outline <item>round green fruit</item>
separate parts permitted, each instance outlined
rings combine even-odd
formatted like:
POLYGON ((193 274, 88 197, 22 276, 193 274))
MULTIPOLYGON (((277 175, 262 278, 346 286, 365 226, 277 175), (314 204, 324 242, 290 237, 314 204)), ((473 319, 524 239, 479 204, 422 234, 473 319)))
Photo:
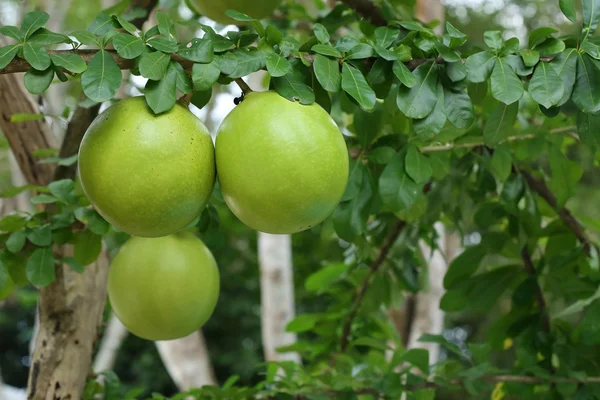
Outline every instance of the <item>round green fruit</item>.
POLYGON ((224 120, 219 128, 216 141, 216 157, 218 178, 223 196, 230 209, 244 223, 255 230, 276 234, 288 234, 308 229, 326 219, 336 207, 344 192, 347 183, 349 166, 347 148, 341 132, 329 114, 317 104, 305 105, 287 100, 275 92, 254 92, 249 94, 224 120))
POLYGON ((243 23, 228 17, 225 13, 228 10, 234 10, 248 15, 256 19, 262 19, 271 15, 281 2, 281 0, 260 0, 256 1, 248 0, 185 0, 188 7, 199 14, 207 17, 217 22, 224 24, 241 24, 243 23))
POLYGON ((79 152, 79 173, 81 185, 85 193, 97 210, 107 221, 120 230, 135 236, 146 237, 158 237, 174 233, 184 228, 198 216, 211 194, 215 179, 214 147, 210 134, 202 122, 186 108, 178 104, 166 113, 155 115, 147 106, 143 97, 133 97, 116 103, 99 115, 93 122, 85 134, 79 152))
POLYGON ((158 238, 130 238, 119 251, 110 266, 108 282, 108 293, 112 308, 119 319, 127 329, 137 336, 149 340, 169 340, 184 337, 199 329, 209 319, 215 308, 219 294, 219 272, 215 261, 211 253, 201 240, 189 232, 181 232, 176 234, 158 238))

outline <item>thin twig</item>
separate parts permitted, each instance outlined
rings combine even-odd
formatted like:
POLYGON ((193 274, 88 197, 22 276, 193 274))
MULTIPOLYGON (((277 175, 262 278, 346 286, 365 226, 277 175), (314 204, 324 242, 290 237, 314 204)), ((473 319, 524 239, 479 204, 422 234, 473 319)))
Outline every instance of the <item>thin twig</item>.
POLYGON ((245 95, 246 95, 253 92, 253 91, 245 81, 241 78, 237 78, 233 80, 235 81, 235 82, 240 88, 244 94, 245 95))
POLYGON ((543 319, 544 325, 544 329, 546 332, 550 332, 550 319, 547 310, 547 306, 540 286, 537 277, 537 272, 535 267, 530 253, 526 245, 521 249, 521 254, 524 264, 524 268, 527 273, 531 278, 535 279, 535 294, 539 309, 543 319))

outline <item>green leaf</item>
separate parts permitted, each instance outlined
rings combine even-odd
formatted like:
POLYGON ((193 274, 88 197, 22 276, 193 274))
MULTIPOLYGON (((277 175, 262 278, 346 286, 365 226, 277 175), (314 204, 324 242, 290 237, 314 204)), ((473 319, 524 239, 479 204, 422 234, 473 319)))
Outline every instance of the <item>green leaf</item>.
POLYGON ((586 52, 585 53, 599 61, 600 58, 600 46, 596 43, 588 41, 586 41, 581 44, 581 49, 586 52))
POLYGON ((0 69, 2 69, 6 67, 14 58, 18 52, 20 45, 10 45, 8 46, 0 47, 0 69))
POLYGON ((576 79, 577 59, 577 55, 578 53, 576 49, 569 49, 555 57, 550 63, 550 64, 561 78, 564 89, 564 93, 562 99, 557 104, 558 107, 566 103, 571 97, 576 79))
POLYGON ((44 26, 49 19, 49 15, 47 13, 38 11, 34 11, 26 14, 23 19, 20 30, 25 40, 29 39, 32 34, 40 28, 44 26))
POLYGON ((26 224, 28 220, 25 216, 11 214, 4 217, 0 220, 0 230, 6 232, 11 232, 19 230, 23 228, 26 224))
POLYGON ((551 175, 549 186, 552 191, 555 195, 557 200, 557 206, 559 209, 563 207, 567 200, 575 194, 577 183, 581 178, 583 174, 583 171, 581 167, 577 162, 571 161, 556 147, 552 147, 548 152, 551 175))
POLYGON ((414 146, 409 146, 405 159, 405 169, 407 174, 417 183, 424 183, 431 179, 432 173, 432 168, 428 158, 423 154, 414 146))
POLYGON ((384 165, 388 164, 396 153, 394 149, 388 146, 381 146, 383 147, 378 147, 368 152, 367 155, 368 160, 376 164, 384 165))
POLYGON ((542 105, 546 108, 549 108, 555 105, 562 99, 564 92, 564 87, 560 78, 555 69, 545 62, 540 62, 537 66, 529 84, 528 90, 533 99, 538 103, 542 105))
POLYGON ((427 138, 432 138, 435 134, 439 133, 446 123, 447 119, 444 108, 445 99, 444 98, 444 93, 442 85, 438 82, 437 89, 437 99, 436 104, 432 112, 426 117, 422 119, 413 119, 413 128, 419 136, 424 136, 427 138))
POLYGON ((453 26, 450 22, 446 22, 446 30, 448 33, 448 37, 450 38, 449 43, 449 48, 456 48, 461 46, 467 41, 467 36, 459 30, 453 26))
POLYGON ((281 32, 274 26, 272 25, 268 25, 265 30, 266 34, 266 38, 268 42, 272 45, 280 44, 283 39, 283 36, 281 32))
POLYGON ((447 62, 459 62, 461 61, 461 57, 459 53, 457 51, 450 48, 439 42, 436 42, 436 48, 438 51, 441 57, 447 62))
POLYGON ((169 55, 159 51, 154 52, 145 53, 141 58, 139 65, 139 69, 141 74, 146 78, 153 80, 160 80, 166 73, 169 66, 170 59, 169 55))
POLYGON ((566 46, 562 40, 554 38, 549 38, 541 44, 534 49, 543 57, 551 56, 560 53, 564 51, 566 46))
POLYGON ((25 73, 24 80, 24 85, 29 92, 33 94, 40 94, 46 91, 50 85, 53 79, 54 75, 54 69, 50 67, 43 71, 32 69, 25 73))
POLYGON ((172 38, 176 40, 176 33, 175 26, 171 18, 166 14, 162 12, 157 12, 156 17, 158 24, 158 29, 161 35, 168 39, 172 38))
POLYGON ((204 107, 210 100, 212 96, 212 88, 204 91, 194 91, 191 101, 192 104, 200 109, 204 107))
POLYGON ((355 184, 348 186, 344 195, 344 199, 350 200, 341 203, 335 211, 333 217, 333 222, 335 230, 338 236, 345 241, 352 242, 365 231, 375 193, 375 183, 369 170, 360 163, 353 163, 354 167, 352 171, 352 181, 355 184))
POLYGON ((370 110, 374 108, 376 101, 376 96, 373 90, 368 84, 362 72, 348 63, 342 63, 342 72, 341 83, 342 89, 357 101, 361 108, 365 110, 370 110))
POLYGON ((583 23, 583 27, 585 32, 585 38, 594 33, 596 30, 600 21, 600 1, 596 0, 582 0, 583 23))
POLYGON ((532 67, 536 65, 539 62, 540 56, 538 52, 534 50, 524 50, 520 52, 524 63, 526 67, 532 67))
POLYGON ((73 202, 73 197, 72 193, 74 189, 75 185, 73 180, 69 179, 61 179, 63 180, 52 181, 48 186, 50 193, 61 201, 66 204, 73 202))
POLYGON ((486 51, 474 54, 468 57, 465 63, 465 65, 467 72, 467 77, 470 82, 479 83, 486 81, 490 76, 495 65, 497 58, 491 50, 486 50, 486 51))
POLYGON ((48 246, 52 243, 52 233, 50 225, 44 225, 39 227, 34 228, 26 234, 28 240, 32 243, 37 246, 43 247, 48 246))
POLYGON ((74 257, 76 261, 85 266, 95 261, 100 253, 102 248, 102 237, 88 230, 81 232, 76 232, 74 235, 74 257))
POLYGON ((600 67, 597 61, 586 55, 582 54, 577 54, 577 58, 576 79, 572 94, 572 100, 580 110, 587 113, 590 112, 594 113, 600 111, 600 67))
POLYGON ((219 70, 217 59, 212 62, 207 64, 194 64, 192 68, 192 78, 194 86, 194 91, 206 91, 212 88, 212 87, 216 82, 219 77, 221 71, 219 70))
POLYGON ((383 203, 389 207, 393 211, 401 211, 410 208, 421 194, 422 186, 413 181, 406 172, 405 167, 405 153, 397 153, 394 157, 382 172, 379 181, 379 192, 383 203))
POLYGON ((399 80, 402 84, 408 88, 411 88, 415 86, 417 82, 417 79, 404 63, 397 61, 396 60, 393 64, 392 70, 394 74, 399 80))
POLYGON ((138 37, 129 34, 123 33, 117 33, 113 38, 113 45, 118 54, 123 58, 128 59, 132 59, 136 58, 141 55, 144 51, 145 46, 142 40, 138 37))
POLYGON ((0 35, 4 35, 12 38, 19 42, 21 42, 24 40, 24 36, 16 26, 11 26, 7 25, 5 26, 1 26, 0 29, 0 35))
POLYGON ((95 35, 102 36, 115 29, 117 25, 113 19, 107 14, 102 11, 91 24, 88 29, 89 32, 95 35))
POLYGON ((291 101, 299 100, 301 104, 312 104, 315 100, 315 94, 309 86, 305 84, 302 74, 293 69, 282 77, 273 78, 272 82, 275 89, 280 95, 291 101))
POLYGON ((445 113, 449 122, 457 128, 460 129, 468 129, 473 124, 475 116, 472 102, 470 96, 463 92, 457 92, 446 88, 444 89, 445 105, 445 113))
POLYGON ((320 43, 329 43, 330 39, 330 36, 327 30, 322 24, 318 23, 316 23, 314 28, 314 32, 315 36, 320 43))
POLYGON ((338 62, 327 57, 317 54, 314 59, 313 68, 317 79, 324 89, 330 92, 339 92, 341 85, 341 76, 339 68, 340 67, 338 62))
POLYGON ((176 88, 183 93, 191 93, 193 90, 193 83, 190 77, 179 63, 173 61, 172 64, 174 66, 176 75, 176 88))
POLYGON ((155 49, 162 52, 167 53, 172 53, 177 52, 179 48, 176 42, 162 37, 157 37, 150 40, 146 43, 155 49))
POLYGON ((169 110, 175 105, 176 99, 177 71, 173 61, 171 62, 164 77, 158 81, 149 79, 145 87, 145 94, 146 102, 156 115, 169 110))
POLYGON ((417 82, 411 89, 403 86, 399 88, 396 102, 398 107, 407 117, 412 118, 420 119, 424 118, 432 112, 437 102, 436 89, 438 75, 437 68, 437 64, 431 62, 427 62, 417 67, 413 72, 417 82))
POLYGON ((484 41, 488 47, 489 47, 495 50, 499 50, 501 49, 503 44, 502 33, 499 31, 487 31, 485 32, 484 33, 484 41))
POLYGON ((485 123, 483 131, 483 139, 486 146, 494 147, 509 136, 513 129, 516 119, 518 111, 518 103, 514 103, 510 105, 507 105, 500 103, 494 109, 485 123))
POLYGON ((225 74, 232 78, 238 78, 246 76, 263 68, 266 66, 267 53, 257 50, 250 50, 241 49, 225 54, 221 59, 221 71, 225 74))
POLYGON ((63 43, 72 43, 72 40, 68 36, 58 33, 52 32, 44 28, 40 28, 29 38, 28 42, 33 43, 40 45, 47 45, 63 43))
POLYGON ((50 67, 51 63, 50 57, 45 48, 39 46, 35 46, 30 43, 25 43, 23 53, 24 57, 34 69, 42 71, 50 67))
POLYGON ((26 240, 26 234, 23 230, 19 230, 12 233, 7 240, 5 244, 8 251, 12 253, 16 253, 20 252, 23 248, 25 244, 26 240))
POLYGON ((554 33, 558 33, 558 30, 548 27, 542 27, 532 31, 529 36, 529 42, 528 46, 533 49, 536 46, 544 42, 547 38, 552 36, 554 33))
POLYGON ((353 123, 356 136, 357 137, 362 148, 367 149, 378 135, 383 124, 382 107, 380 106, 374 108, 374 110, 368 112, 358 107, 355 110, 353 116, 353 123))
POLYGON ((28 279, 35 287, 40 288, 47 286, 55 280, 55 269, 53 253, 51 248, 39 248, 33 252, 26 264, 26 274, 28 279))
POLYGON ((410 47, 406 45, 402 44, 395 49, 393 50, 396 54, 396 59, 400 62, 406 62, 412 60, 412 51, 410 47))
POLYGON ((116 15, 111 16, 115 18, 119 25, 128 32, 133 35, 137 33, 139 31, 137 27, 123 18, 123 17, 116 15))
POLYGON ((498 59, 493 69, 491 77, 491 88, 493 97, 506 104, 511 104, 517 102, 523 95, 524 91, 524 87, 523 83, 516 74, 510 65, 504 59, 498 59))
POLYGON ((79 43, 87 45, 94 45, 99 47, 101 46, 101 42, 99 37, 95 35, 88 31, 76 31, 71 34, 71 35, 75 37, 78 41, 79 43))
POLYGON ((502 145, 495 148, 490 165, 491 170, 494 175, 499 181, 503 182, 507 180, 511 172, 512 166, 512 158, 511 153, 507 145, 502 145))
POLYGON ((83 90, 87 97, 97 102, 101 102, 106 101, 114 97, 120 86, 122 77, 121 71, 112 57, 106 51, 101 50, 94 56, 81 76, 81 82, 83 90))
POLYGON ((388 27, 382 26, 384 27, 379 27, 375 29, 375 40, 376 44, 383 47, 383 48, 387 48, 392 45, 395 40, 397 39, 400 32, 399 29, 395 28, 388 27))
POLYGON ((64 68, 74 73, 81 73, 87 69, 87 65, 82 58, 75 54, 62 53, 60 54, 51 54, 51 59, 55 66, 64 68))
POLYGON ((213 61, 214 57, 214 49, 212 41, 205 39, 193 39, 190 46, 179 50, 178 54, 185 58, 195 62, 204 63, 209 63, 213 61))
POLYGON ((291 321, 287 325, 285 329, 286 332, 303 332, 308 331, 314 328, 320 317, 318 314, 302 314, 297 316, 291 321))
POLYGON ((577 115, 577 128, 578 134, 580 138, 583 143, 589 146, 596 146, 600 145, 600 116, 596 116, 592 114, 586 113, 579 111, 577 115))
POLYGON ((287 59, 275 53, 272 53, 267 56, 266 64, 267 70, 271 76, 276 77, 280 77, 286 75, 291 69, 291 65, 287 59))
POLYGON ((361 59, 369 58, 373 56, 373 47, 365 43, 360 43, 349 50, 346 56, 346 58, 350 60, 361 59))
POLYGON ((449 289, 459 284, 467 278, 474 274, 486 254, 486 248, 482 245, 474 245, 476 246, 469 247, 462 253, 452 261, 444 278, 444 288, 449 289))
POLYGON ((34 204, 47 204, 54 203, 58 201, 54 196, 43 194, 35 196, 34 195, 31 199, 31 203, 34 204))
POLYGON ((405 351, 400 358, 401 361, 407 362, 415 366, 421 370, 424 374, 429 375, 429 352, 425 349, 421 349, 415 348, 405 351))
POLYGON ((321 293, 332 284, 340 279, 348 270, 350 266, 342 263, 329 265, 311 274, 305 281, 305 287, 307 291, 312 292, 321 293))
POLYGON ((340 58, 342 57, 341 53, 332 46, 329 44, 314 44, 316 45, 312 46, 311 50, 319 54, 320 54, 333 57, 340 58))
POLYGON ((577 16, 575 7, 574 2, 574 0, 559 0, 559 6, 562 12, 565 16, 568 19, 573 23, 577 22, 577 16))

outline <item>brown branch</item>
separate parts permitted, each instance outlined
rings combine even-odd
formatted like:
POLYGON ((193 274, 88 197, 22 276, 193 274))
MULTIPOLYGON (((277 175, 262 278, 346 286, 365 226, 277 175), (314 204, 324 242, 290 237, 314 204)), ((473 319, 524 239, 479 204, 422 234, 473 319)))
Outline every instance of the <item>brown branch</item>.
POLYGON ((521 249, 521 256, 523 260, 524 264, 524 268, 528 275, 535 280, 536 285, 535 290, 535 294, 538 307, 543 319, 544 325, 544 329, 546 332, 550 332, 550 319, 547 310, 547 306, 540 286, 537 277, 537 272, 535 267, 530 253, 526 245, 521 249))
POLYGON ((359 14, 376 26, 387 26, 387 20, 383 16, 380 9, 374 5, 371 1, 367 0, 340 0, 350 8, 354 10, 359 14))
POLYGON ((364 279, 362 284, 356 295, 351 311, 344 325, 340 346, 340 352, 342 353, 346 350, 349 343, 350 332, 352 324, 357 314, 363 299, 369 286, 371 279, 383 263, 391 250, 394 243, 406 225, 405 221, 399 219, 394 226, 381 247, 378 256, 369 266, 369 271, 364 279))
POLYGON ((530 188, 534 190, 539 195, 556 211, 563 222, 573 233, 583 245, 586 253, 589 253, 593 245, 586 233, 584 227, 580 224, 566 207, 563 207, 557 210, 557 200, 553 193, 550 190, 543 179, 536 178, 526 171, 520 171, 521 175, 525 178, 530 188))

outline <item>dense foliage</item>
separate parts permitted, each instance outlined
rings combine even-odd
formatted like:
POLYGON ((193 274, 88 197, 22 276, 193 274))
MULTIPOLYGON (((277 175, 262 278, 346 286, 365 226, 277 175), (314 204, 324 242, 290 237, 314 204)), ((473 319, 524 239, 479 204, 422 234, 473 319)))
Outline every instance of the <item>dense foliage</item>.
MULTIPOLYGON (((561 36, 551 26, 533 29, 526 45, 495 30, 484 33, 482 49, 449 22, 440 37, 433 28, 383 7, 386 23, 376 7, 363 17, 342 3, 313 22, 298 8, 287 8, 284 20, 266 24, 234 11, 228 12, 242 27, 223 36, 197 20, 179 21, 162 12, 156 14, 158 24, 143 32, 129 22, 141 14, 118 6, 100 13, 88 29, 62 34, 44 28, 49 14, 37 11, 26 14, 20 27, 4 26, 0 31, 12 44, 0 48, 0 70, 24 73, 25 88, 35 94, 44 93, 56 77, 61 81, 80 80, 86 106, 114 99, 121 84, 123 68, 148 79, 143 95, 154 113, 164 113, 174 106, 179 93, 200 109, 210 101, 214 85, 235 82, 248 91, 241 78, 261 69, 269 72, 269 87, 291 101, 321 104, 344 130, 351 159, 350 178, 341 204, 324 224, 294 238, 324 247, 312 255, 295 255, 301 266, 299 294, 307 307, 286 328, 299 334, 300 341, 280 351, 297 351, 304 365, 288 362, 263 366, 250 351, 247 356, 260 367, 261 379, 251 381, 249 371, 237 371, 219 387, 206 387, 189 392, 200 399, 319 399, 390 398, 427 399, 466 392, 472 398, 554 398, 599 398, 600 277, 597 246, 587 230, 599 230, 597 220, 581 218, 566 208, 582 178, 596 184, 591 172, 597 164, 596 147, 600 141, 600 41, 595 34, 600 18, 600 1, 583 0, 579 14, 573 0, 560 0, 560 8, 577 34, 561 36), (453 261, 444 279, 445 294, 439 306, 459 321, 485 317, 489 327, 472 342, 460 346, 441 335, 426 335, 420 340, 439 343, 445 350, 443 360, 430 366, 426 349, 404 349, 400 335, 389 320, 387 309, 400 306, 406 296, 428 288, 427 254, 422 254, 417 243, 422 239, 435 248, 434 223, 438 221, 469 238, 464 252, 453 261), (176 26, 199 27, 205 35, 179 43, 176 26), (291 25, 291 19, 302 15, 310 25, 308 32, 291 25), (52 50, 53 45, 70 43, 72 50, 52 50)), ((1 219, 0 292, 9 292, 13 284, 46 287, 55 279, 55 264, 64 262, 79 272, 98 257, 104 239, 114 251, 126 239, 92 210, 75 181, 63 178, 45 187, 27 185, 3 192, 4 198, 28 189, 37 192, 31 202, 46 205, 43 211, 14 213, 1 219), (74 243, 74 256, 54 260, 52 244, 74 243)), ((255 266, 256 260, 244 258, 244 249, 218 249, 251 232, 232 221, 217 187, 203 215, 191 226, 222 259, 223 279, 240 272, 237 266, 225 266, 233 259, 255 266)), ((103 386, 92 379, 86 388, 86 399, 103 392, 105 400, 124 397, 115 374, 108 374, 103 386)), ((232 281, 221 294, 228 309, 218 309, 206 330, 218 331, 219 318, 229 318, 239 289, 232 281)), ((77 158, 59 159, 53 150, 37 153, 43 161, 70 166, 77 158)), ((256 294, 257 274, 247 274, 244 284, 256 294)), ((256 318, 242 323, 242 327, 257 324, 255 310, 244 311, 256 318)), ((13 115, 16 123, 39 115, 13 115)), ((187 398, 185 392, 170 398, 187 398)))

